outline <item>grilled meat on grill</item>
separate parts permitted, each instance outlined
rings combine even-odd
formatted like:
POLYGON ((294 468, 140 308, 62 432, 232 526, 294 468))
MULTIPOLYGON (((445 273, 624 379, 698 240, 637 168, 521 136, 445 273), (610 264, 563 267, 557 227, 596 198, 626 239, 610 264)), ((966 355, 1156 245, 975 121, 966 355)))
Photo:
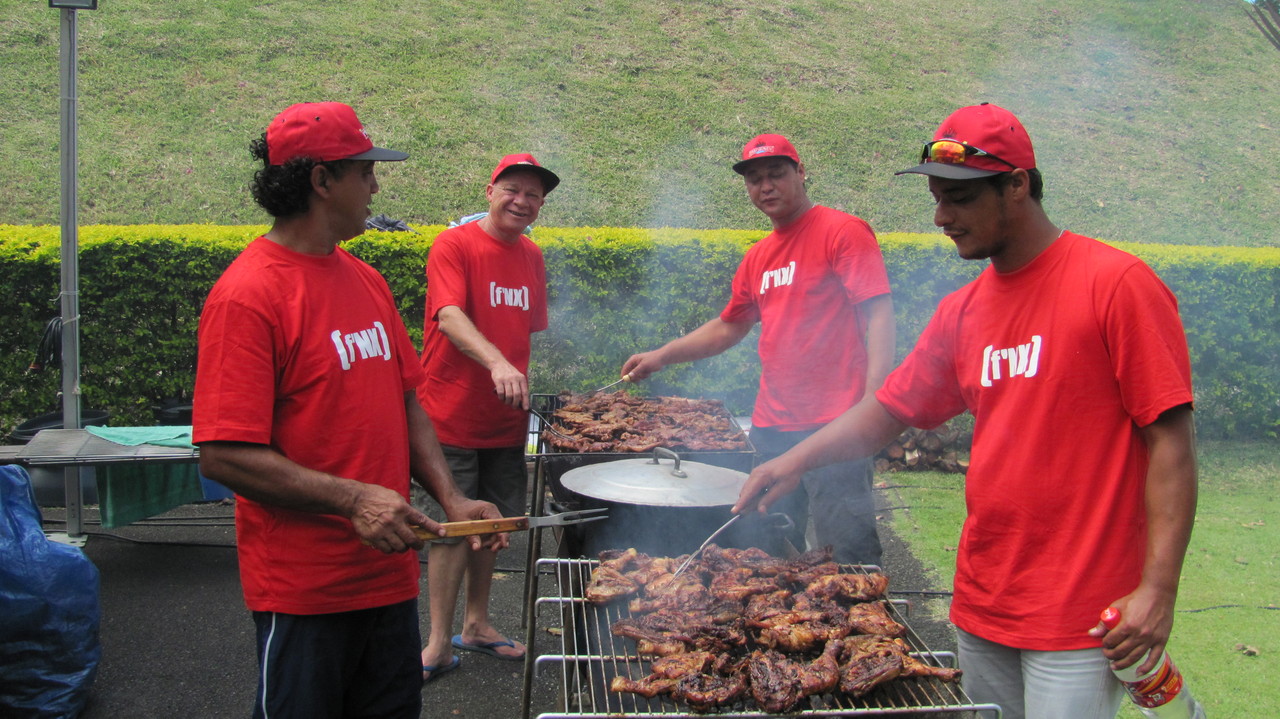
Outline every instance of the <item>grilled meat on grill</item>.
POLYGON ((871 635, 846 638, 841 661, 841 690, 858 697, 875 686, 898 676, 933 677, 946 682, 956 682, 963 673, 958 669, 931 666, 911 655, 909 646, 900 638, 871 635))
POLYGON ((902 658, 895 653, 881 654, 864 653, 855 655, 840 667, 841 674, 838 688, 843 692, 854 697, 863 696, 879 685, 897 678, 902 672, 902 658))
POLYGON ((726 654, 717 655, 704 651, 694 651, 656 659, 651 666, 651 673, 638 681, 619 676, 611 680, 610 689, 616 692, 630 692, 651 698, 660 694, 668 694, 698 711, 705 711, 737 701, 747 692, 747 675, 742 669, 742 661, 731 661, 726 654))
POLYGON ((592 579, 584 590, 585 598, 592 603, 598 605, 607 604, 635 594, 641 586, 614 567, 601 564, 592 571, 592 579))
POLYGON ((629 610, 634 614, 647 613, 663 609, 684 610, 700 610, 709 606, 713 598, 711 593, 698 577, 687 574, 675 575, 668 572, 638 583, 644 588, 644 597, 633 599, 629 604, 629 610))
POLYGON ((699 673, 707 671, 716 659, 716 655, 706 651, 693 651, 655 660, 651 666, 651 672, 667 678, 677 679, 690 673, 699 673))
POLYGON ((905 635, 906 627, 891 618, 883 601, 857 603, 848 609, 847 619, 854 633, 868 635, 879 635, 891 637, 899 637, 905 635))
POLYGON ((662 610, 642 616, 620 619, 614 622, 611 628, 613 634, 637 640, 637 653, 643 656, 669 656, 691 649, 717 651, 723 651, 746 645, 747 637, 740 619, 732 614, 718 614, 697 613, 669 610, 662 610))
POLYGON ((554 432, 544 431, 542 437, 547 444, 560 451, 587 452, 646 452, 660 446, 678 450, 706 451, 741 450, 747 447, 744 435, 720 401, 670 397, 636 398, 624 392, 585 395, 560 394, 561 406, 552 413, 554 432))
POLYGON ((678 681, 678 679, 663 677, 656 674, 651 674, 639 680, 633 680, 623 676, 615 676, 610 683, 610 691, 621 693, 625 692, 634 693, 648 698, 652 698, 660 694, 669 694, 678 681))
POLYGON ((801 675, 801 666, 774 650, 756 650, 748 657, 748 671, 750 679, 750 692, 757 703, 765 712, 776 713, 787 712, 794 708, 800 699, 801 675))
POLYGON ((882 598, 886 593, 889 580, 884 574, 844 574, 828 572, 812 577, 806 585, 805 592, 814 597, 839 599, 856 602, 864 602, 882 598))
POLYGON ((727 571, 716 573, 710 582, 709 591, 717 597, 722 599, 741 602, 755 595, 775 592, 782 589, 775 577, 761 576, 756 576, 750 568, 743 567, 727 571))
POLYGON ((685 558, 650 558, 633 550, 603 552, 587 598, 610 596, 609 588, 627 581, 636 586, 628 606, 632 616, 612 622, 612 633, 635 640, 640 657, 655 657, 650 675, 640 680, 616 678, 610 689, 652 697, 663 694, 700 712, 745 700, 772 714, 791 711, 810 696, 838 691, 857 697, 899 677, 928 676, 955 682, 960 670, 932 666, 911 655, 909 646, 900 637, 907 629, 893 619, 884 597, 890 580, 882 574, 846 573, 831 560, 830 550, 811 552, 791 560, 777 559, 757 550, 723 549, 711 543, 685 573, 675 577, 674 570, 685 558))
POLYGON ((852 627, 843 613, 827 613, 809 610, 778 613, 762 620, 748 619, 748 625, 761 629, 756 636, 757 642, 763 646, 793 653, 822 649, 828 641, 841 638, 851 633, 852 627))
POLYGON ((839 655, 843 648, 842 639, 828 642, 822 654, 811 663, 803 668, 800 677, 801 687, 800 692, 802 696, 808 696, 828 693, 835 689, 840 680, 839 655))
POLYGON ((747 693, 747 676, 739 671, 734 673, 724 674, 690 673, 679 680, 671 691, 673 698, 684 702, 697 711, 708 711, 716 707, 733 703, 747 693))

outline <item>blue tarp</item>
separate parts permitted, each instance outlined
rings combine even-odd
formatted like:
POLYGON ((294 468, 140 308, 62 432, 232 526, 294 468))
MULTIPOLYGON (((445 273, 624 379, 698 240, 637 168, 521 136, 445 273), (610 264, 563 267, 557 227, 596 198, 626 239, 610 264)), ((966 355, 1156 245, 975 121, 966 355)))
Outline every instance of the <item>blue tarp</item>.
POLYGON ((18 465, 0 465, 0 716, 14 719, 75 717, 83 710, 100 660, 99 623, 100 618, 98 570, 79 548, 51 541, 43 533, 41 516, 26 471, 18 465))

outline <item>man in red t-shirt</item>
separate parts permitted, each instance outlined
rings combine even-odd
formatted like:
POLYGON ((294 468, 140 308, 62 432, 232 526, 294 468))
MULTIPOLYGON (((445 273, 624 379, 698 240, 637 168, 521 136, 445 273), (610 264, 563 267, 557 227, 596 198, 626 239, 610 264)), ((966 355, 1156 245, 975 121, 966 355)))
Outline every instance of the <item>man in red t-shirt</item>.
POLYGON ((872 454, 909 425, 928 429, 967 409, 976 418, 971 461, 965 483, 967 515, 960 538, 951 615, 956 626, 965 687, 975 701, 1000 703, 1006 717, 1098 719, 1115 716, 1124 693, 1111 671, 1143 661, 1142 672, 1154 665, 1170 634, 1179 575, 1195 513, 1197 475, 1193 436, 1190 362, 1174 295, 1139 258, 1052 225, 1041 205, 1043 185, 1029 137, 1016 116, 1001 107, 985 104, 958 109, 941 124, 917 166, 902 172, 926 175, 936 206, 934 220, 966 259, 992 260, 978 278, 944 299, 908 357, 889 375, 881 389, 789 453, 755 469, 733 510, 763 509, 796 486, 798 474, 823 463, 872 454), (1122 623, 1108 633, 1098 617, 1108 605, 1120 609, 1122 623))
POLYGON ((417 526, 441 535, 441 526, 407 503, 411 476, 444 506, 451 521, 501 517, 494 505, 466 498, 452 481, 433 427, 413 393, 424 377, 386 282, 375 270, 337 246, 364 231, 371 196, 379 191, 374 161, 404 161, 406 154, 373 146, 351 107, 335 102, 295 104, 277 116, 250 149, 263 163, 251 186, 256 201, 275 218, 271 230, 251 243, 214 285, 201 315, 193 423, 202 474, 235 490, 238 557, 246 602, 255 620, 260 671, 254 717, 377 717, 416 719, 421 711, 417 601, 419 577, 417 526))
MULTIPOLYGON (((765 134, 748 141, 733 169, 743 177, 750 200, 770 219, 774 231, 748 250, 733 279, 731 297, 723 312, 694 331, 652 351, 632 355, 622 366, 622 376, 639 381, 668 365, 717 355, 740 342, 758 321, 762 325, 758 348, 762 369, 749 435, 762 460, 778 456, 854 405, 868 391, 877 389, 893 363, 895 324, 887 275, 874 233, 864 220, 814 203, 807 196, 805 167, 792 144, 782 135, 765 134)), ((881 558, 869 460, 860 459, 818 469, 804 477, 803 488, 774 509, 790 515, 797 525, 789 539, 801 548, 810 516, 818 545, 832 545, 838 562, 879 565, 881 558)))
MULTIPOLYGON (((498 164, 485 191, 490 211, 478 220, 445 230, 434 241, 427 262, 427 291, 422 362, 427 378, 417 391, 419 399, 435 422, 451 472, 467 496, 492 501, 507 516, 526 514, 527 471, 524 456, 530 397, 527 377, 532 333, 547 329, 546 276, 541 250, 522 232, 536 220, 547 195, 560 181, 527 152, 505 156, 498 164)), ((524 659, 524 645, 503 636, 489 621, 489 598, 496 553, 467 551, 463 545, 438 542, 431 547, 428 574, 430 602, 430 633, 422 654, 422 670, 428 682, 460 664, 454 650, 474 651, 509 660, 524 659), (460 633, 453 634, 455 607, 464 576, 466 580, 464 617, 460 633)))

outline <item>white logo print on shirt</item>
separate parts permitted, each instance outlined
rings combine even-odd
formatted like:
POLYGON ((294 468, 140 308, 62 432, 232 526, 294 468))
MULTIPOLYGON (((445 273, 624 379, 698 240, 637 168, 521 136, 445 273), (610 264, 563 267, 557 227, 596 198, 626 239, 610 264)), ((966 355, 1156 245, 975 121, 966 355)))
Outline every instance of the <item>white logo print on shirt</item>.
POLYGON ((383 323, 375 321, 372 328, 344 335, 340 330, 334 330, 330 335, 339 356, 343 370, 349 370, 356 360, 380 357, 388 362, 391 358, 391 349, 383 323))
POLYGON ((984 348, 984 355, 981 382, 982 387, 993 387, 993 381, 1003 379, 1006 373, 1001 371, 1006 368, 1008 378, 1019 376, 1030 378, 1037 374, 1042 340, 1041 335, 1034 335, 1029 343, 1003 349, 995 349, 991 344, 984 348))
POLYGON ((519 288, 508 288, 498 287, 495 282, 491 282, 489 289, 490 307, 507 306, 516 307, 526 311, 529 311, 529 289, 526 285, 519 288))
POLYGON ((763 272, 759 291, 762 296, 771 286, 776 287, 793 284, 795 275, 795 271, 796 265, 795 261, 791 261, 787 266, 763 272))

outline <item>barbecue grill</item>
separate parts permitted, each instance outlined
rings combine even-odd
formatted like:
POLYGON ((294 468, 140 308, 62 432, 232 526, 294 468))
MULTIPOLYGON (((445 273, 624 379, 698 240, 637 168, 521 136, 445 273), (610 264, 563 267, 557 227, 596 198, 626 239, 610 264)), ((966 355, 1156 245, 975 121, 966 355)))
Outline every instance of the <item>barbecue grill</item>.
MULTIPOLYGON (((556 577, 555 595, 538 598, 535 620, 549 614, 560 637, 559 654, 544 654, 526 663, 523 717, 530 717, 529 688, 545 665, 556 665, 561 685, 557 711, 539 714, 538 719, 664 718, 702 716, 664 696, 649 699, 635 694, 610 692, 607 687, 615 675, 637 680, 649 675, 649 661, 636 655, 631 641, 611 634, 609 628, 616 621, 630 615, 624 601, 597 607, 581 597, 599 561, 588 559, 543 559, 537 563, 556 577)), ((931 677, 898 678, 857 699, 840 693, 812 697, 795 712, 785 716, 814 717, 933 715, 967 713, 971 716, 1002 716, 999 705, 973 703, 960 686, 931 677)), ((929 650, 911 628, 899 608, 907 605, 896 599, 890 603, 890 612, 894 619, 908 628, 905 639, 918 659, 935 666, 954 666, 954 654, 929 650)), ((777 716, 740 703, 708 714, 717 718, 777 716)), ((843 571, 867 571, 865 567, 845 567, 843 571)), ((529 656, 535 656, 534 644, 530 643, 529 656)))
MULTIPOLYGON (((531 421, 526 446, 536 450, 526 456, 533 462, 534 481, 530 515, 545 515, 548 493, 558 510, 588 509, 597 506, 590 500, 565 489, 559 480, 566 472, 588 465, 637 458, 645 455, 631 452, 576 452, 555 450, 542 436, 545 417, 548 421, 564 402, 561 396, 552 394, 532 394, 531 405, 535 413, 531 421)), ((539 593, 537 563, 542 555, 542 528, 534 528, 529 535, 523 625, 526 631, 526 645, 532 646, 535 623, 532 619, 539 593)), ((754 451, 749 438, 745 438, 743 449, 733 450, 681 451, 680 459, 746 472, 753 468, 754 451)), ((570 559, 582 558, 588 549, 581 533, 570 530, 560 534, 558 556, 570 559)), ((527 668, 523 698, 527 707, 531 689, 528 677, 532 670, 527 668)), ((726 519, 717 516, 699 539, 703 538, 726 519)), ((725 417, 733 422, 732 416, 726 410, 725 417)))

